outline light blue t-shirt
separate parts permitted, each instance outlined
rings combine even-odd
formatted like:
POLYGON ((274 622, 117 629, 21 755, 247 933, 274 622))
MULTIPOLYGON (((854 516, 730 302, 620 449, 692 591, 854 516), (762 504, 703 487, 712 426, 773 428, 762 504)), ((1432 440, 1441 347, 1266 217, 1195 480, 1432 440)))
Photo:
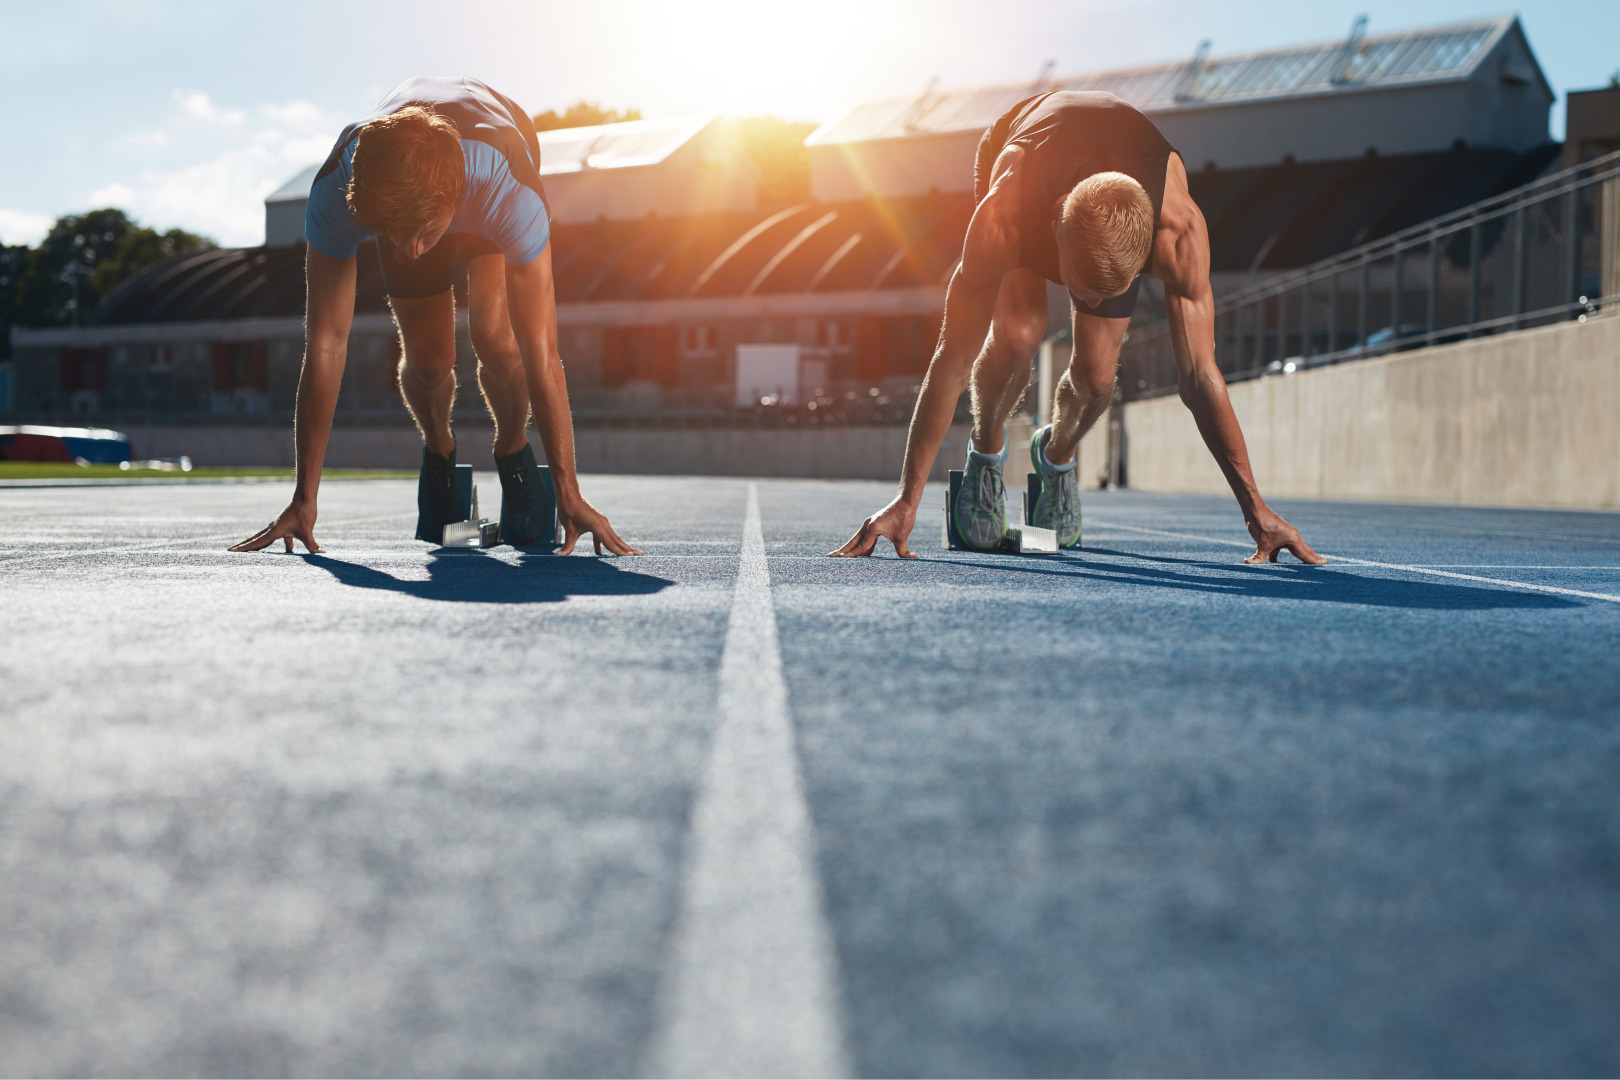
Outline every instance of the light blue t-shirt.
MULTIPOLYGON (((544 251, 549 241, 549 218, 539 192, 513 178, 502 151, 486 143, 464 138, 461 144, 466 164, 466 186, 448 232, 480 235, 498 245, 508 265, 518 266, 530 263, 544 251)), ((376 234, 356 222, 345 200, 352 175, 352 159, 358 140, 354 138, 344 149, 336 169, 314 182, 306 207, 305 234, 310 245, 326 256, 337 259, 354 258, 359 244, 376 234)))

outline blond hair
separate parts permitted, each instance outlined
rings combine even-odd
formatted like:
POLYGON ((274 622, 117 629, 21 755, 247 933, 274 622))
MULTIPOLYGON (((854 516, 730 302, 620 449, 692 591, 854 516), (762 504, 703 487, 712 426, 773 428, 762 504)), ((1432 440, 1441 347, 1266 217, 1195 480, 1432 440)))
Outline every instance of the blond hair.
POLYGON ((418 106, 409 106, 371 121, 360 130, 354 155, 347 202, 360 225, 390 237, 409 239, 421 235, 442 216, 458 206, 465 186, 465 165, 459 134, 451 121, 418 106))
POLYGON ((1081 283, 1105 297, 1120 296, 1147 265, 1155 228, 1153 205, 1143 187, 1134 178, 1119 172, 1099 172, 1079 182, 1064 200, 1056 239, 1081 283))

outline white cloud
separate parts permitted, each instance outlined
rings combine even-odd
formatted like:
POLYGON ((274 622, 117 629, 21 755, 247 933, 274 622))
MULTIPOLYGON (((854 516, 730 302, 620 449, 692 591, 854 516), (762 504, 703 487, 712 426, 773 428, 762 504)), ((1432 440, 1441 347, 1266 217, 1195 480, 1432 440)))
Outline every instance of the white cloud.
POLYGON ((176 226, 213 237, 224 245, 245 246, 262 243, 264 223, 263 198, 297 172, 325 158, 343 123, 306 100, 263 104, 253 110, 219 107, 206 92, 176 90, 173 97, 181 109, 160 130, 138 136, 142 146, 171 146, 172 167, 144 169, 137 178, 118 179, 90 193, 89 200, 95 206, 118 206, 143 223, 161 229, 176 226), (183 127, 197 127, 199 121, 207 125, 206 137, 199 131, 182 138, 183 127), (188 160, 176 160, 186 147, 198 147, 188 160))
POLYGON ((135 192, 124 183, 114 182, 89 193, 88 199, 93 208, 117 207, 124 208, 135 198, 135 192))
POLYGON ((247 117, 243 109, 221 109, 214 104, 209 94, 203 91, 184 91, 176 89, 172 95, 187 115, 194 119, 206 122, 233 125, 239 124, 247 117))
POLYGON ((242 246, 263 242, 263 198, 284 180, 279 159, 260 146, 248 146, 231 150, 217 157, 170 171, 145 170, 133 188, 117 182, 92 194, 92 203, 119 205, 139 221, 161 228, 171 223, 214 237, 225 245, 242 246))
POLYGON ((48 232, 54 220, 47 215, 28 211, 22 211, 0 208, 0 242, 9 245, 37 245, 48 232))

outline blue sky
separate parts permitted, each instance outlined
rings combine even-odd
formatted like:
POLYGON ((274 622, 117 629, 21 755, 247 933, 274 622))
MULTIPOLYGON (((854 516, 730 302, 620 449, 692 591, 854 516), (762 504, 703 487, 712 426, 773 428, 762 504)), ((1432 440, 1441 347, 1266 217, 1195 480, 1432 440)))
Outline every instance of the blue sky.
MULTIPOLYGON (((947 85, 1032 78, 1048 58, 1064 73, 1189 56, 1206 36, 1217 53, 1340 38, 1360 12, 1370 15, 1369 33, 1485 17, 1511 10, 1463 0, 1241 1, 1231 0, 822 0, 810 5, 743 0, 623 0, 343 3, 284 0, 275 4, 0 0, 0 85, 10 109, 10 152, 0 173, 0 240, 34 243, 56 216, 104 205, 122 206, 148 225, 189 227, 232 245, 262 240, 262 196, 304 165, 322 158, 339 128, 404 78, 421 72, 478 74, 535 112, 585 98, 657 116, 705 112, 824 120, 867 97, 920 91, 936 75, 947 85)), ((1526 0, 1516 9, 1556 91, 1601 86, 1620 65, 1620 3, 1610 0, 1526 0)), ((1562 135, 1562 101, 1553 110, 1553 136, 1562 135)))

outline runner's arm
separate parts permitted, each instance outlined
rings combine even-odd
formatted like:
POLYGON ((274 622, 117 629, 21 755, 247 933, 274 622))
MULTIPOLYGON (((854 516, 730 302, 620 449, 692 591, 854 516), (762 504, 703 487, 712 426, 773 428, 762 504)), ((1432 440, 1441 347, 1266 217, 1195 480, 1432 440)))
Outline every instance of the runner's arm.
POLYGON ((1209 281, 1210 251, 1207 227, 1201 212, 1186 191, 1185 176, 1178 157, 1173 157, 1162 219, 1167 226, 1155 240, 1153 271, 1165 284, 1166 312, 1181 399, 1192 414, 1202 437, 1232 489, 1257 549, 1249 562, 1273 561, 1284 548, 1306 563, 1324 562, 1303 540, 1295 529, 1267 507, 1254 479, 1243 435, 1215 358, 1214 296, 1209 281))
POLYGON ((959 399, 968 386, 974 361, 980 353, 993 317, 1001 277, 975 282, 960 263, 948 284, 943 322, 937 347, 928 367, 909 428, 899 496, 913 507, 918 505, 939 449, 951 425, 959 399))
POLYGON ((899 493, 886 507, 864 521, 852 539, 831 554, 839 557, 872 555, 879 537, 888 537, 901 557, 913 557, 906 544, 938 450, 950 428, 958 400, 969 384, 973 364, 982 348, 992 321, 1002 277, 1015 266, 1017 249, 1016 166, 1022 151, 1010 147, 998 160, 992 188, 976 210, 965 237, 963 254, 948 283, 941 333, 922 385, 908 432, 899 493))
POLYGON ((591 533, 597 554, 605 546, 615 555, 641 555, 618 536, 607 519, 582 499, 576 474, 574 438, 565 375, 559 353, 551 253, 549 245, 535 259, 523 265, 506 267, 507 300, 513 330, 522 355, 531 405, 555 486, 559 515, 566 532, 559 554, 569 554, 581 533, 591 533))
POLYGON ((296 461, 295 489, 289 505, 268 527, 234 547, 233 552, 258 550, 281 538, 290 552, 296 537, 311 553, 321 549, 313 536, 322 468, 344 369, 355 298, 356 258, 330 258, 311 245, 306 248, 306 345, 297 391, 294 426, 296 461))

